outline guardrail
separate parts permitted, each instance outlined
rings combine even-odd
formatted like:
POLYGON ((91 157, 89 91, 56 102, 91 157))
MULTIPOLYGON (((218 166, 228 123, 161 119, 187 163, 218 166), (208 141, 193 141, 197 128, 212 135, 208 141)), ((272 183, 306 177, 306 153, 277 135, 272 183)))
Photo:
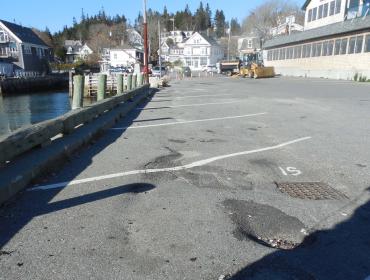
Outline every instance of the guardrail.
POLYGON ((90 106, 73 110, 59 117, 36 124, 29 127, 19 129, 11 134, 0 137, 0 163, 6 163, 27 152, 28 151, 38 147, 49 144, 55 139, 71 133, 78 127, 93 120, 98 117, 104 114, 142 92, 149 89, 149 85, 143 85, 133 90, 124 93, 124 94, 115 96, 98 101, 90 106))

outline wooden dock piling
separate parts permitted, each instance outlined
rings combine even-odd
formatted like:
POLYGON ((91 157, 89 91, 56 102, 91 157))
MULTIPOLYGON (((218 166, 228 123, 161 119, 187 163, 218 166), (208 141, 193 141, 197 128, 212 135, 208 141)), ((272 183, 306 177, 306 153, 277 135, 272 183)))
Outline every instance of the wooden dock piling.
POLYGON ((103 74, 101 74, 100 76, 99 74, 98 86, 97 97, 97 101, 99 101, 105 99, 106 95, 107 81, 107 75, 103 74))
POLYGON ((123 74, 118 74, 117 77, 117 95, 122 95, 124 91, 124 78, 123 74))
POLYGON ((132 84, 133 76, 132 74, 128 74, 127 77, 127 91, 133 90, 132 89, 132 84))
POLYGON ((84 76, 80 75, 77 75, 73 77, 73 89, 72 106, 72 110, 82 108, 83 106, 83 102, 84 84, 84 76))
POLYGON ((132 89, 138 88, 137 87, 137 74, 134 74, 132 77, 132 89))

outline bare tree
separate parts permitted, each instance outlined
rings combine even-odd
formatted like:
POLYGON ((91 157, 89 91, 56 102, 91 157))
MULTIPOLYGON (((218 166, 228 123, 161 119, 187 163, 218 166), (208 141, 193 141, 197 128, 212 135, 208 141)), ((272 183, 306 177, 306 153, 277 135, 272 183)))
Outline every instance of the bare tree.
POLYGON ((270 39, 270 29, 279 25, 287 16, 294 15, 297 23, 303 23, 304 19, 304 13, 300 9, 298 5, 293 2, 289 0, 270 0, 252 10, 248 16, 245 19, 243 23, 243 31, 247 33, 253 33, 262 40, 270 39))

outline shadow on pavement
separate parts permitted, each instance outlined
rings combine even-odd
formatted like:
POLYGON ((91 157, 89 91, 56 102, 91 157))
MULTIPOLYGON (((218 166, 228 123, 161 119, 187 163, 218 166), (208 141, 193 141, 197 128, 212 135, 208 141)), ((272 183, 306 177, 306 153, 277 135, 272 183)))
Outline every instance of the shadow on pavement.
POLYGON ((354 279, 363 280, 370 275, 370 201, 369 201, 357 208, 353 215, 347 220, 337 225, 333 229, 327 230, 321 230, 311 233, 302 244, 294 249, 290 250, 280 250, 266 256, 252 264, 246 267, 228 279, 236 280, 253 279, 295 279, 299 280, 312 279, 344 279, 342 280, 354 279))
MULTIPOLYGON (((133 192, 132 188, 139 187, 135 185, 124 186, 71 199, 67 201, 48 204, 63 188, 37 192, 24 192, 19 194, 0 208, 0 249, 19 231, 35 217, 40 215, 86 203, 127 192, 133 192)), ((71 158, 75 164, 71 163, 66 164, 64 168, 68 172, 64 172, 63 181, 70 181, 75 178, 92 163, 92 158, 114 142, 124 134, 125 129, 111 133, 105 133, 90 147, 81 149, 80 154, 71 158)), ((139 115, 141 111, 137 110, 133 110, 124 118, 118 122, 123 122, 129 127, 139 115)), ((151 100, 154 95, 154 93, 138 105, 140 107, 145 107, 151 100)), ((56 183, 51 178, 48 183, 56 183)), ((63 170, 60 166, 58 170, 63 170)))

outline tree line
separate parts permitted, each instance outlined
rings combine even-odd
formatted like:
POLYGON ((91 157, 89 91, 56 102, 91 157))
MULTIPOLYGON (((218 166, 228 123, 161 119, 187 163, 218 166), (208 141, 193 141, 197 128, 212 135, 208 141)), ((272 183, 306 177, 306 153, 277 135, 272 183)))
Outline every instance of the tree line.
MULTIPOLYGON (((129 28, 134 28, 142 34, 142 28, 143 16, 140 12, 132 25, 123 14, 113 16, 107 15, 103 6, 96 15, 91 15, 85 14, 83 9, 79 20, 73 17, 72 22, 72 26, 64 26, 62 30, 52 34, 48 28, 42 31, 35 30, 42 39, 49 45, 54 48, 55 55, 64 61, 66 51, 63 43, 67 40, 80 40, 87 43, 97 55, 103 48, 122 46, 127 46, 126 30, 129 28)), ((228 28, 231 28, 233 34, 237 35, 241 33, 241 26, 236 18, 232 18, 230 22, 227 21, 223 11, 217 9, 213 12, 208 2, 204 4, 202 0, 194 13, 190 9, 188 5, 183 9, 170 14, 165 6, 162 12, 155 11, 149 8, 147 14, 149 33, 149 40, 151 47, 152 56, 156 56, 157 49, 153 46, 158 46, 158 22, 160 22, 162 31, 171 31, 174 27, 176 30, 193 31, 206 31, 215 37, 219 38, 226 35, 228 28)))
MULTIPOLYGON (((295 15, 298 23, 303 22, 304 15, 297 5, 290 0, 268 0, 250 11, 249 15, 243 20, 241 25, 236 18, 232 18, 227 22, 224 12, 218 9, 212 10, 209 3, 200 2, 198 7, 193 13, 187 4, 183 10, 179 10, 173 13, 168 12, 166 5, 161 12, 150 9, 147 12, 149 42, 152 57, 156 57, 159 43, 158 32, 158 23, 160 23, 162 32, 175 30, 207 32, 207 34, 219 39, 227 36, 230 30, 232 36, 238 36, 244 33, 253 34, 263 40, 269 39, 269 30, 277 25, 283 20, 284 16, 295 15)), ((94 51, 94 55, 90 59, 94 62, 99 61, 99 54, 103 48, 116 47, 120 46, 124 47, 128 46, 128 40, 126 30, 129 28, 135 28, 138 32, 142 34, 143 18, 141 11, 132 23, 123 15, 118 14, 114 16, 107 15, 103 6, 96 15, 91 15, 85 14, 83 8, 79 21, 74 17, 72 20, 72 27, 64 26, 62 30, 52 34, 48 28, 43 31, 35 30, 44 41, 53 48, 57 57, 64 61, 66 52, 64 45, 65 40, 80 40, 87 43, 90 48, 94 51)))

